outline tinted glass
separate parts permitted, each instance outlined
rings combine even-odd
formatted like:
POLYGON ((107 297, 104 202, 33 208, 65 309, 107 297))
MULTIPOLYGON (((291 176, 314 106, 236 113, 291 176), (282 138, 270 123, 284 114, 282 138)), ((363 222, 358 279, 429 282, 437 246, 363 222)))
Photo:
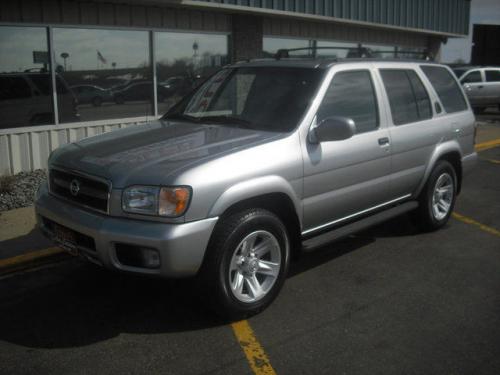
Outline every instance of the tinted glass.
POLYGON ((58 103, 60 122, 86 121, 144 116, 152 114, 152 99, 153 95, 152 76, 149 59, 149 43, 148 32, 144 31, 81 29, 71 29, 55 28, 53 32, 57 80, 58 103), (94 86, 95 90, 80 90, 79 86, 94 86), (145 85, 147 89, 142 89, 134 84, 139 82, 145 85))
POLYGON ((415 71, 411 70, 407 70, 406 72, 412 86, 413 91, 417 105, 417 109, 419 120, 423 120, 428 119, 432 117, 432 111, 430 99, 428 94, 423 84, 418 76, 415 71))
POLYGON ((419 121, 419 114, 417 105, 410 80, 405 70, 382 70, 380 71, 390 104, 393 122, 396 125, 400 125, 409 123, 419 121))
POLYGON ((30 126, 54 123, 51 89, 51 81, 49 75, 48 49, 47 44, 46 29, 37 27, 14 27, 0 26, 0 128, 11 128, 23 126, 30 126))
POLYGON ((424 72, 436 91, 447 113, 451 113, 461 111, 467 109, 467 104, 460 88, 455 79, 445 67, 423 65, 421 68, 424 72))
POLYGON ((474 83, 481 82, 482 80, 481 75, 479 71, 475 71, 466 75, 461 81, 463 83, 474 83))
POLYGON ((486 81, 489 82, 500 82, 500 70, 487 70, 485 71, 486 75, 486 81))
POLYGON ((269 131, 286 132, 293 130, 298 124, 312 100, 324 73, 319 69, 258 67, 260 68, 251 68, 224 69, 214 75, 190 95, 186 97, 163 117, 174 119, 182 118, 193 122, 221 124, 226 126, 245 127, 269 131))
POLYGON ((328 117, 334 116, 338 116, 350 118, 354 120, 356 127, 356 132, 361 133, 373 130, 378 127, 378 117, 377 102, 370 74, 368 71, 349 71, 337 73, 333 78, 318 111, 317 118, 318 123, 328 117))
POLYGON ((156 37, 157 85, 158 113, 164 113, 181 98, 227 63, 227 35, 162 32, 157 32, 156 37))

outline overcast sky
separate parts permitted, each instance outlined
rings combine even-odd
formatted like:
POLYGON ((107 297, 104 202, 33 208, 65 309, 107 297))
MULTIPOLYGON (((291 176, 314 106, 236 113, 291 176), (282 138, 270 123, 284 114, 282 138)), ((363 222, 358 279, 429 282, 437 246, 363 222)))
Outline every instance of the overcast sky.
POLYGON ((472 40, 473 24, 485 24, 500 25, 500 0, 471 0, 471 19, 468 38, 449 38, 447 44, 443 45, 442 52, 442 62, 453 62, 460 59, 470 63, 470 59, 472 44, 472 40))

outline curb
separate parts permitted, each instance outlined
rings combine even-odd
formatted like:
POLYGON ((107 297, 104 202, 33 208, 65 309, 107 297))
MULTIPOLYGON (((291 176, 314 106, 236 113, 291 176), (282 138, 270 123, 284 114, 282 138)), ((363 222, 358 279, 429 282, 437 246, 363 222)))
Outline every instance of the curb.
POLYGON ((45 249, 31 252, 13 257, 0 260, 0 276, 2 276, 16 272, 43 265, 67 258, 70 256, 61 248, 55 247, 51 247, 45 249))

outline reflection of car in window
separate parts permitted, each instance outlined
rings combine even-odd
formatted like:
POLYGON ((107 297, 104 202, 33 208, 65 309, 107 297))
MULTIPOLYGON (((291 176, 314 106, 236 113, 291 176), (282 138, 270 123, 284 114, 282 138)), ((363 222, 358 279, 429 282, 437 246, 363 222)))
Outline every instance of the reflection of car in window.
MULTIPOLYGON (((7 73, 5 74, 0 74, 0 111, 2 115, 0 118, 0 128, 4 128, 50 124, 54 124, 54 115, 52 103, 51 81, 48 73, 7 73)), ((62 77, 57 74, 56 82, 58 97, 59 114, 61 121, 73 121, 78 118, 76 107, 76 100, 71 91, 62 77)))
POLYGON ((100 87, 95 85, 77 85, 73 86, 70 86, 77 98, 79 104, 91 104, 95 106, 100 106, 104 102, 108 102, 113 100, 113 97, 111 91, 100 87))
MULTIPOLYGON (((152 83, 147 81, 143 81, 139 82, 134 82, 127 85, 117 90, 115 89, 113 92, 113 100, 118 104, 122 104, 126 102, 133 101, 151 101, 153 97, 153 90, 152 83)), ((157 85, 157 97, 159 102, 162 102, 173 94, 171 89, 165 87, 161 85, 157 85)))

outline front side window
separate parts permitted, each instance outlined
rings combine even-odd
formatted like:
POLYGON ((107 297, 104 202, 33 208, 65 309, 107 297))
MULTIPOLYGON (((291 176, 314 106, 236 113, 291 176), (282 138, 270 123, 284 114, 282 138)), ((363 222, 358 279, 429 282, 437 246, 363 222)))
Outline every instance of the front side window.
POLYGON ((467 108, 467 104, 462 92, 454 77, 449 72, 446 68, 438 66, 423 65, 421 68, 431 83, 439 97, 447 113, 451 113, 466 110, 467 108))
POLYGON ((500 82, 500 70, 487 70, 485 71, 486 75, 486 81, 489 82, 500 82))
POLYGON ((462 83, 478 83, 482 81, 481 75, 480 71, 474 71, 469 73, 463 78, 461 80, 462 83))
POLYGON ((425 88, 417 75, 413 70, 393 69, 381 69, 380 72, 389 100, 393 122, 396 126, 424 120, 432 117, 432 111, 429 97, 425 88))
POLYGON ((243 68, 224 69, 217 73, 174 107, 163 117, 167 119, 182 119, 194 122, 222 124, 228 126, 237 126, 269 131, 286 132, 293 130, 298 124, 312 100, 324 75, 324 71, 310 68, 254 67, 243 68))
POLYGON ((346 71, 337 73, 333 78, 318 111, 317 118, 318 123, 329 117, 336 116, 346 117, 354 120, 356 127, 356 133, 362 133, 374 130, 378 127, 378 117, 377 102, 370 71, 346 71))

